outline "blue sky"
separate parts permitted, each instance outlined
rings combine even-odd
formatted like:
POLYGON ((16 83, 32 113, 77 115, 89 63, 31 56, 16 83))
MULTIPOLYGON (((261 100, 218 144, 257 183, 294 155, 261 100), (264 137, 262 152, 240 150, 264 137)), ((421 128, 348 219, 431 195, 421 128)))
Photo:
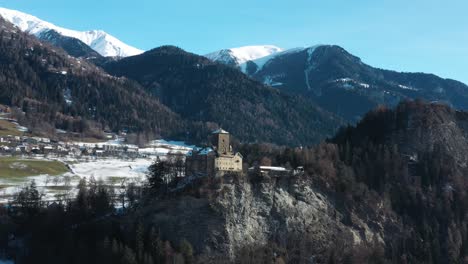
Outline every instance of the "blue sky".
POLYGON ((166 44, 177 45, 189 51, 202 54, 219 49, 246 45, 271 44, 286 48, 319 44, 333 44, 340 45, 372 66, 402 71, 431 72, 446 78, 452 78, 468 83, 468 1, 464 0, 340 0, 235 0, 134 0, 130 1, 114 0, 81 0, 77 1, 55 0, 0 0, 0 6, 19 10, 31 14, 60 26, 80 30, 103 29, 127 43, 141 49, 148 49, 166 44))

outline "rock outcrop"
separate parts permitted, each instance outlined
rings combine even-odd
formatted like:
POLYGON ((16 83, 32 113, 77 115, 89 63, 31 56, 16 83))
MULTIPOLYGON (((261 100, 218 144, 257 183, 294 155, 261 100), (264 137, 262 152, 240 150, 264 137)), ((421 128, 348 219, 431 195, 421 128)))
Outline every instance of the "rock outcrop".
POLYGON ((233 259, 242 248, 264 245, 271 241, 283 245, 288 244, 288 239, 295 237, 301 237, 311 242, 317 251, 324 250, 339 237, 348 241, 352 241, 356 244, 366 241, 383 241, 384 229, 376 225, 372 228, 366 224, 367 220, 361 219, 355 214, 349 224, 344 224, 345 219, 329 197, 314 187, 313 179, 299 176, 286 176, 282 178, 272 178, 266 177, 253 179, 233 177, 228 176, 207 188, 199 188, 203 194, 191 195, 186 194, 151 202, 151 206, 144 207, 141 217, 150 223, 160 227, 162 237, 171 241, 176 244, 184 238, 190 241, 199 253, 228 255, 233 259))

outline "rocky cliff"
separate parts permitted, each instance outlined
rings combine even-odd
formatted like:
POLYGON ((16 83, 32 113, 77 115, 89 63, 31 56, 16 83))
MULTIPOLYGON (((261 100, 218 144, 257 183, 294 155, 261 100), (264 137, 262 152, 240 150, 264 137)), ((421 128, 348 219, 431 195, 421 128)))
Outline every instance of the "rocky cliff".
POLYGON ((277 178, 264 177, 260 178, 232 177, 226 177, 208 185, 197 187, 197 194, 184 194, 179 196, 150 202, 152 205, 139 212, 142 218, 159 227, 162 237, 176 243, 184 238, 188 239, 199 253, 213 255, 218 254, 235 258, 244 247, 257 247, 273 241, 283 246, 287 246, 293 239, 300 238, 308 242, 311 247, 311 254, 324 251, 339 239, 350 241, 355 244, 374 241, 383 242, 385 230, 381 225, 368 226, 369 219, 362 219, 357 215, 353 215, 351 221, 347 221, 342 213, 335 206, 333 200, 314 186, 314 180, 309 177, 295 175, 277 178))
POLYGON ((304 166, 304 173, 291 174, 275 177, 253 172, 243 176, 227 176, 220 178, 206 178, 193 183, 181 191, 149 199, 139 210, 140 218, 145 219, 147 224, 159 227, 163 238, 177 245, 184 237, 191 242, 199 255, 219 256, 242 263, 258 263, 279 254, 286 263, 309 263, 312 258, 318 263, 380 263, 384 260, 390 263, 464 263, 468 246, 467 223, 468 172, 466 154, 468 150, 467 129, 468 113, 454 110, 444 105, 416 102, 403 102, 394 109, 380 108, 370 113, 356 126, 341 130, 334 139, 314 147, 277 150, 262 150, 261 155, 256 147, 243 147, 244 160, 252 160, 250 155, 260 155, 279 165, 304 166))

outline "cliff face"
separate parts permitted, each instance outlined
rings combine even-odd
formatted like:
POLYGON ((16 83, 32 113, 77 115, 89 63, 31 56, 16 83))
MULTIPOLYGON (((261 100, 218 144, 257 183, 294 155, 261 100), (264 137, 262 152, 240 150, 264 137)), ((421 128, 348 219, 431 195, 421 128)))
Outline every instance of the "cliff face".
POLYGON ((468 157, 466 154, 468 151, 468 113, 454 110, 448 106, 440 104, 431 104, 419 102, 407 102, 401 104, 393 110, 385 109, 379 109, 371 112, 353 129, 348 138, 339 133, 336 142, 343 143, 347 140, 355 141, 357 145, 362 145, 369 141, 375 144, 396 145, 402 154, 416 160, 423 154, 427 153, 438 152, 442 153, 453 158, 459 166, 466 167, 468 162, 468 157))
POLYGON ((466 167, 468 160, 467 152, 468 154, 468 116, 466 112, 456 111, 445 105, 428 104, 424 105, 420 104, 408 104, 399 106, 400 111, 406 113, 406 122, 405 126, 393 135, 390 134, 392 138, 392 143, 399 144, 403 153, 407 153, 414 156, 418 153, 430 153, 436 151, 442 152, 451 157, 462 167, 466 167))
POLYGON ((314 147, 280 151, 275 154, 267 154, 272 160, 294 162, 304 167, 304 174, 278 177, 259 176, 254 173, 246 176, 228 176, 221 178, 206 178, 175 194, 150 201, 141 211, 150 224, 160 227, 163 238, 177 244, 183 237, 190 241, 198 254, 229 256, 231 260, 250 254, 263 255, 262 250, 276 253, 276 249, 283 250, 282 256, 289 263, 299 263, 295 254, 299 252, 301 260, 313 258, 319 263, 374 263, 385 259, 392 263, 462 263, 466 258, 468 239, 467 231, 468 185, 467 179, 468 125, 468 113, 455 111, 444 105, 409 102, 400 104, 395 110, 379 109, 370 113, 357 126, 344 129, 332 140, 333 144, 322 144, 314 147))
POLYGON ((384 231, 381 226, 376 225, 371 229, 364 220, 355 215, 345 226, 343 215, 335 208, 333 201, 316 189, 311 178, 296 177, 274 178, 269 177, 254 180, 225 178, 222 183, 218 182, 207 191, 202 198, 188 195, 152 202, 153 206, 145 208, 143 215, 150 223, 160 227, 162 237, 176 243, 184 238, 188 239, 199 253, 228 255, 233 259, 242 248, 264 245, 271 241, 283 245, 289 244, 291 240, 299 237, 307 241, 309 246, 318 252, 323 251, 338 238, 357 244, 366 241, 383 241, 384 231))
POLYGON ((292 235, 305 235, 313 237, 318 246, 322 247, 334 240, 335 236, 339 234, 351 237, 352 233, 339 222, 340 216, 331 203, 325 196, 314 190, 312 186, 295 182, 290 182, 286 179, 271 179, 265 179, 255 185, 245 181, 238 184, 225 184, 220 196, 212 206, 222 213, 224 221, 224 229, 226 233, 226 241, 228 253, 232 256, 239 248, 261 244, 265 244, 269 241, 274 240, 286 244, 288 238, 292 235))

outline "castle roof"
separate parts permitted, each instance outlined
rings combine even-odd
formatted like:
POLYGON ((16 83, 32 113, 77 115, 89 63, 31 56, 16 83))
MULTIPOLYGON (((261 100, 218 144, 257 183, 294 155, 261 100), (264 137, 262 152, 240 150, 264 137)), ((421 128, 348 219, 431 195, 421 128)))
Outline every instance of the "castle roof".
POLYGON ((212 134, 228 134, 230 133, 226 131, 221 128, 218 129, 212 132, 212 134))
POLYGON ((186 156, 203 155, 207 155, 215 151, 210 147, 206 147, 204 148, 195 148, 187 153, 186 156))

